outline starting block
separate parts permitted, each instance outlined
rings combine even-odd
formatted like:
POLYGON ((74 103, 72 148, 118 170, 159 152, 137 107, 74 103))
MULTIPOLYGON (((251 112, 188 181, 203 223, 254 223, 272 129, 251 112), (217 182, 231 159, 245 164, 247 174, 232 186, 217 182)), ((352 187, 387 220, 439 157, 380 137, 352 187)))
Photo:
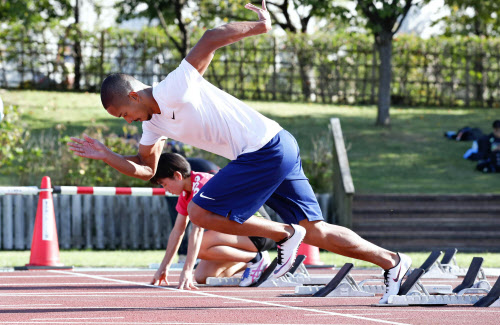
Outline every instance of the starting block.
POLYGON ((376 294, 362 291, 349 273, 353 267, 353 263, 346 263, 331 280, 329 283, 322 287, 316 286, 299 286, 295 288, 295 294, 300 295, 310 295, 314 297, 372 297, 376 294))
POLYGON ((491 286, 487 280, 482 268, 482 264, 484 260, 482 257, 474 257, 461 284, 454 288, 452 292, 453 293, 460 295, 464 293, 472 293, 473 289, 478 289, 476 293, 488 292, 492 289, 491 286))
MULTIPOLYGON (((318 292, 322 292, 325 287, 329 287, 334 289, 328 291, 328 294, 324 295, 319 294, 319 296, 326 297, 372 297, 378 294, 384 294, 386 290, 385 284, 375 285, 364 284, 371 281, 382 281, 379 278, 367 279, 357 283, 349 273, 349 272, 352 267, 349 267, 346 274, 342 268, 333 279, 325 286, 313 286, 309 285, 297 286, 295 290, 295 295, 314 295, 318 292), (335 286, 332 286, 336 283, 334 280, 341 276, 340 283, 335 286)), ((424 289, 426 293, 442 294, 451 293, 452 289, 451 285, 424 285, 424 289)), ((353 264, 347 263, 344 267, 353 264)))
POLYGON ((331 277, 321 277, 311 276, 307 270, 307 267, 303 263, 306 257, 305 255, 298 255, 291 269, 283 276, 279 278, 274 278, 270 277, 276 266, 276 263, 270 265, 262 275, 258 282, 251 286, 266 287, 295 287, 303 285, 310 285, 313 283, 320 283, 324 284, 331 280, 331 277), (265 273, 269 271, 269 276, 265 273))
MULTIPOLYGON (((456 279, 457 275, 447 272, 441 263, 438 259, 442 254, 442 252, 438 250, 434 250, 424 262, 420 267, 424 272, 423 278, 442 279, 456 279)), ((452 258, 456 252, 456 249, 452 249, 455 251, 453 253, 449 250, 446 251, 444 256, 442 260, 447 260, 452 258), (452 254, 452 256, 449 255, 452 254)))
MULTIPOLYGON (((271 276, 277 265, 277 258, 275 258, 262 274, 258 281, 250 286, 253 287, 293 287, 300 285, 300 281, 306 281, 310 276, 303 263, 306 257, 305 255, 298 255, 294 263, 288 272, 283 276, 277 279, 272 278, 271 276)), ((234 277, 218 278, 220 277, 209 277, 206 281, 206 286, 236 286, 240 283, 240 278, 234 277)))
MULTIPOLYGON (((361 281, 358 285, 361 290, 367 292, 378 294, 384 294, 386 290, 385 284, 380 284, 378 285, 374 284, 370 285, 366 283, 375 282, 379 282, 383 281, 383 276, 378 276, 370 278, 361 281)), ((422 285, 429 294, 452 294, 452 285, 443 285, 433 284, 431 285, 422 285)), ((431 268, 442 254, 442 251, 433 251, 426 260, 418 269, 423 269, 424 273, 431 268)), ((407 273, 410 275, 412 271, 407 273)), ((456 279, 456 276, 451 277, 456 279)))
POLYGON ((277 265, 277 257, 264 272, 259 280, 251 286, 260 287, 294 287, 298 285, 295 279, 304 278, 310 275, 309 274, 303 263, 306 257, 305 255, 298 255, 294 263, 288 272, 283 276, 277 279, 269 276, 274 272, 277 265))
POLYGON ((240 281, 240 278, 234 277, 208 277, 206 280, 206 286, 238 286, 240 281))
MULTIPOLYGON (((310 295, 314 294, 324 286, 329 284, 333 281, 334 277, 330 276, 311 276, 305 267, 301 262, 306 258, 301 256, 297 257, 295 264, 289 272, 284 276, 278 279, 269 279, 257 286, 264 287, 296 287, 295 294, 300 295, 310 295)), ((365 284, 369 282, 383 281, 382 277, 371 278, 362 281, 358 284, 350 274, 351 267, 341 279, 338 290, 328 296, 351 296, 355 297, 364 296, 373 296, 376 294, 384 294, 386 289, 385 284, 374 285, 365 284), (342 291, 342 294, 338 293, 342 291)), ((431 294, 448 294, 452 292, 452 285, 425 285, 427 292, 431 294)), ((438 251, 430 255, 423 266, 429 268, 439 257, 442 253, 438 251)), ((344 273, 339 271, 338 275, 344 273)))
POLYGON ((489 293, 474 304, 474 307, 500 307, 500 278, 498 278, 494 285, 489 292, 489 293))
MULTIPOLYGON (((465 275, 469 269, 465 268, 461 268, 458 264, 455 257, 457 251, 456 247, 445 251, 445 255, 441 261, 441 266, 444 272, 455 275, 460 277, 465 275), (448 254, 449 258, 446 258, 448 254)), ((483 279, 484 278, 489 275, 492 276, 498 276, 498 273, 493 270, 490 272, 489 270, 481 268, 480 272, 483 279)))
MULTIPOLYGON (((428 304, 434 304, 438 305, 447 304, 473 304, 479 300, 482 296, 473 297, 471 294, 489 293, 491 287, 487 280, 483 280, 478 276, 483 262, 483 258, 475 257, 472 262, 464 279, 460 285, 453 289, 450 285, 424 285, 419 281, 425 273, 425 269, 419 268, 412 271, 402 285, 397 296, 393 296, 394 302, 389 304, 393 305, 428 304), (437 294, 441 296, 431 296, 431 294, 437 294)), ((358 284, 349 273, 352 268, 352 264, 348 263, 343 267, 331 281, 325 287, 315 286, 300 286, 295 288, 295 294, 300 295, 310 295, 324 297, 362 297, 373 296, 376 294, 384 294, 386 289, 385 285, 365 285, 370 281, 381 281, 377 278, 364 280, 358 284)), ((442 253, 438 251, 439 252, 432 254, 432 258, 427 260, 427 265, 432 265, 442 253)))
POLYGON ((498 298, 500 294, 500 278, 495 284, 493 289, 486 280, 475 281, 480 271, 483 262, 483 258, 475 257, 472 262, 462 283, 452 290, 451 294, 441 295, 430 295, 429 293, 419 280, 424 273, 424 269, 415 269, 408 277, 401 287, 398 295, 390 296, 388 300, 388 304, 374 305, 375 306, 400 306, 423 305, 450 305, 454 304, 465 305, 481 305, 488 306, 496 304, 500 305, 498 298), (487 295, 481 295, 481 293, 487 293, 487 295))
MULTIPOLYGON (((434 261, 426 270, 424 267, 425 273, 423 278, 444 279, 452 279, 458 277, 462 277, 466 275, 469 269, 459 267, 456 258, 457 248, 450 248, 445 250, 441 261, 434 261)), ((480 275, 482 279, 486 279, 486 272, 482 267, 480 270, 480 275)))

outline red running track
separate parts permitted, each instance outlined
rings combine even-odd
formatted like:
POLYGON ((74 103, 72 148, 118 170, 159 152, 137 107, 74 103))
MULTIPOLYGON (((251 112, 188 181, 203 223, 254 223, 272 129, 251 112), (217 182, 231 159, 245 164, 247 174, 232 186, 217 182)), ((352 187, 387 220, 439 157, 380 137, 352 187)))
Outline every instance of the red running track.
MULTIPOLYGON (((199 290, 181 291, 174 288, 178 277, 178 271, 169 276, 172 286, 166 287, 154 287, 147 284, 154 274, 154 270, 104 270, 97 271, 24 271, 0 273, 0 324, 188 324, 192 325, 205 324, 360 324, 499 324, 500 308, 475 308, 468 306, 398 307, 371 307, 380 297, 358 298, 329 298, 291 297, 294 288, 199 287, 199 290)), ((355 277, 358 281, 381 272, 375 271, 355 271, 355 277)), ((426 283, 457 284, 460 280, 426 280, 426 283)), ((333 272, 324 269, 323 274, 333 272)))

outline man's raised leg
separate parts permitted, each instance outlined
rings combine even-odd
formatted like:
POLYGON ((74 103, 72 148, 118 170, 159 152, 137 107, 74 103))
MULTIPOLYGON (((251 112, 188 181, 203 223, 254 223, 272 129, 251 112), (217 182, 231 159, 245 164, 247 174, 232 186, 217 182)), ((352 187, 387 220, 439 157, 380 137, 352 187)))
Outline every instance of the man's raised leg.
POLYGON ((379 303, 387 303, 388 296, 397 294, 403 278, 411 266, 411 260, 408 256, 387 250, 367 241, 351 230, 347 228, 327 223, 323 221, 310 221, 306 219, 298 223, 306 229, 305 243, 342 255, 370 262, 379 266, 385 270, 384 275, 386 287, 386 292, 379 303))

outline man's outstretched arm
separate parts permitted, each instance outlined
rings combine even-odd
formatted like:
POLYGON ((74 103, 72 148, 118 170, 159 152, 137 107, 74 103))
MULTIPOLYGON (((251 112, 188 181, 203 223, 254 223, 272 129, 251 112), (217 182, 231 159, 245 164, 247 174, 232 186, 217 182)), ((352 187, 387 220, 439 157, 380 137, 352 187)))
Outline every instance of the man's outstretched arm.
POLYGON ((112 151, 99 141, 84 134, 84 139, 72 137, 68 144, 71 150, 78 156, 103 161, 121 173, 126 175, 145 180, 151 179, 155 175, 158 160, 162 152, 164 141, 160 140, 153 145, 147 146, 139 145, 139 150, 137 155, 133 156, 123 156, 112 151))
POLYGON ((203 75, 210 63, 216 50, 220 48, 238 41, 244 38, 252 36, 266 33, 271 30, 271 19, 266 7, 265 0, 262 0, 262 9, 250 3, 244 7, 255 12, 258 14, 259 20, 251 22, 236 22, 223 25, 206 31, 202 37, 189 53, 185 59, 203 75))

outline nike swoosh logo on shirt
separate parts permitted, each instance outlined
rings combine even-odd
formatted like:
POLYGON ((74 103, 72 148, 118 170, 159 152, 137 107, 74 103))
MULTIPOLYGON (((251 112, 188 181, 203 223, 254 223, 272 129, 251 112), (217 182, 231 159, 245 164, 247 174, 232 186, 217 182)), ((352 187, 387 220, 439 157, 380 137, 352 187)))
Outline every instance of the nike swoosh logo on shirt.
POLYGON ((173 112, 172 119, 175 120, 175 112, 173 112))
POLYGON ((214 200, 216 199, 212 198, 211 198, 204 195, 203 193, 204 192, 200 193, 200 197, 205 199, 214 200))

